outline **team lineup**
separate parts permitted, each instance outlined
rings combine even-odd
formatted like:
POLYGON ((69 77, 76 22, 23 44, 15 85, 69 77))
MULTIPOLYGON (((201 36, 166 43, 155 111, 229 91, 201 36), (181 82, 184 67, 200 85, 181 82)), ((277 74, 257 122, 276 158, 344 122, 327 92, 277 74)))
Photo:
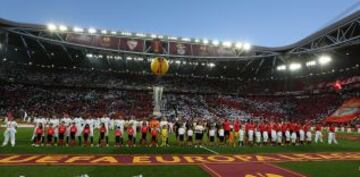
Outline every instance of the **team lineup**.
MULTIPOLYGON (((333 124, 327 127, 320 124, 313 125, 309 123, 302 124, 293 122, 273 122, 261 121, 257 122, 249 121, 231 120, 224 118, 217 121, 202 120, 202 119, 195 120, 177 119, 169 122, 164 116, 159 120, 155 117, 138 120, 133 118, 125 119, 121 118, 113 119, 104 115, 103 117, 95 119, 84 119, 80 117, 72 118, 66 116, 63 118, 35 118, 27 122, 32 121, 34 130, 31 139, 33 147, 45 146, 51 146, 109 146, 112 141, 115 148, 124 145, 132 147, 138 145, 144 146, 165 147, 169 146, 168 138, 170 134, 175 134, 177 145, 191 146, 210 145, 242 146, 247 145, 251 146, 255 145, 259 146, 266 145, 299 145, 314 143, 323 143, 323 129, 328 130, 327 139, 328 144, 337 144, 335 133, 338 128, 333 124), (113 140, 109 140, 109 135, 110 131, 115 135, 113 140)), ((5 137, 2 146, 6 146, 10 142, 11 146, 15 146, 17 124, 10 113, 5 119, 6 128, 4 134, 5 137)))

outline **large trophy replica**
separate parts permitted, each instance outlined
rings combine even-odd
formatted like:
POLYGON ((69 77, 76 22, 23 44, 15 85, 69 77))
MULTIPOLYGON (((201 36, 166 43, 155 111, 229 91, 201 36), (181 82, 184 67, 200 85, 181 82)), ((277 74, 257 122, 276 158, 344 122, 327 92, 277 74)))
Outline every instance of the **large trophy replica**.
MULTIPOLYGON (((151 70, 153 73, 157 78, 157 82, 153 87, 153 96, 154 104, 153 115, 157 116, 161 116, 162 97, 163 93, 163 86, 160 85, 160 78, 166 74, 169 68, 169 66, 168 62, 165 58, 161 57, 156 57, 152 59, 151 64, 151 70)), ((152 44, 152 46, 153 52, 158 54, 161 53, 161 43, 159 39, 155 39, 152 44)))

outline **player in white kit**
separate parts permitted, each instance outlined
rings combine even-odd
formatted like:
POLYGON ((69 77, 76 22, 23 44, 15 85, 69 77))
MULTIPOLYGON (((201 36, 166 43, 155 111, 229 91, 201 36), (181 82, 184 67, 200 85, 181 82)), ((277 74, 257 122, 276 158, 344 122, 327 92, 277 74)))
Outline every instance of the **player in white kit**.
POLYGON ((82 132, 85 125, 84 126, 84 121, 82 117, 78 117, 74 119, 75 124, 77 129, 77 131, 75 135, 77 137, 80 147, 82 144, 82 132))
POLYGON ((68 115, 65 115, 63 119, 61 121, 62 123, 63 121, 66 128, 65 136, 66 138, 66 143, 67 147, 69 143, 70 129, 71 125, 73 121, 72 120, 68 115))
POLYGON ((55 116, 53 116, 51 120, 50 118, 50 124, 52 124, 54 129, 54 141, 56 147, 57 145, 59 133, 58 132, 58 128, 60 124, 60 120, 55 116))
POLYGON ((120 117, 114 121, 114 126, 116 127, 120 127, 121 134, 124 134, 125 121, 124 120, 122 117, 120 117))
POLYGON ((245 136, 245 126, 243 124, 240 126, 239 135, 239 144, 240 146, 244 146, 245 136))
POLYGON ((16 132, 17 125, 16 121, 12 120, 14 119, 11 113, 8 113, 7 117, 5 117, 5 122, 6 128, 4 132, 4 141, 2 145, 2 147, 6 146, 10 139, 11 146, 14 147, 15 145, 15 135, 17 131, 16 132))

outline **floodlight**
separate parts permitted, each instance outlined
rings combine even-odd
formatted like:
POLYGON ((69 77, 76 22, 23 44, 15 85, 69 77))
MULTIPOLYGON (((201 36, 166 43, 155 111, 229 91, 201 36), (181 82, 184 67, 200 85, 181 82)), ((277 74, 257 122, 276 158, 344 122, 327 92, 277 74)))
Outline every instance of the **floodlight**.
POLYGON ((47 26, 48 30, 53 31, 57 30, 57 26, 53 24, 48 24, 47 26))
POLYGON ((83 32, 85 30, 83 29, 78 27, 74 27, 73 30, 75 32, 83 32))
POLYGON ((286 70, 287 66, 286 68, 286 65, 281 65, 277 66, 277 68, 278 71, 286 70))
POLYGON ((185 41, 187 42, 190 41, 190 38, 187 38, 185 37, 180 40, 185 41))
POLYGON ((316 61, 315 60, 311 60, 311 61, 306 62, 306 66, 315 66, 316 65, 316 61))
POLYGON ((246 52, 247 51, 251 49, 251 45, 249 43, 245 43, 243 46, 243 48, 246 52))
POLYGON ((208 66, 212 68, 216 66, 214 63, 209 63, 208 66))
POLYGON ((241 49, 243 46, 243 44, 239 42, 235 44, 235 46, 237 49, 241 49))
POLYGON ((92 58, 93 56, 93 54, 89 53, 85 55, 87 56, 85 57, 92 58))
POLYGON ((225 41, 224 43, 223 41, 223 46, 226 47, 231 47, 232 45, 233 44, 229 41, 225 41))
POLYGON ((299 70, 301 68, 301 64, 297 63, 293 63, 289 65, 289 69, 292 71, 299 70))
POLYGON ((121 32, 121 34, 127 36, 131 36, 131 33, 129 32, 121 32))
POLYGON ((218 46, 220 42, 216 40, 215 40, 211 42, 213 43, 212 44, 216 46, 218 46))
POLYGON ((60 25, 59 28, 60 31, 64 31, 63 32, 68 30, 67 26, 63 25, 60 25))
POLYGON ((332 60, 330 56, 327 56, 323 55, 325 56, 320 56, 318 60, 318 62, 322 65, 324 65, 328 63, 332 60))
POLYGON ((88 31, 90 34, 96 33, 97 32, 96 29, 92 28, 89 28, 88 31))
POLYGON ((173 36, 169 36, 168 39, 173 40, 177 40, 178 38, 173 36))
POLYGON ((136 33, 135 35, 139 37, 145 37, 146 35, 142 33, 136 33))

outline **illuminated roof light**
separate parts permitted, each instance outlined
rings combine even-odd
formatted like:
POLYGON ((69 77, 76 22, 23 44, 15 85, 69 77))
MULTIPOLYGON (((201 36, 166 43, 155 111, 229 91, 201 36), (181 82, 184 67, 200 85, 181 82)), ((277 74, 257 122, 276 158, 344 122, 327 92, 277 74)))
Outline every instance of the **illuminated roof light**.
POLYGON ((90 34, 96 33, 97 32, 96 29, 92 28, 89 28, 88 31, 90 34))
POLYGON ((232 45, 233 44, 229 41, 225 41, 224 43, 223 41, 223 46, 226 47, 231 47, 232 45))
POLYGON ((297 63, 293 63, 289 65, 289 70, 293 71, 301 69, 301 64, 297 63))
POLYGON ((67 26, 63 25, 60 25, 59 28, 60 31, 64 31, 63 32, 68 30, 67 26))
POLYGON ((121 34, 127 36, 131 36, 131 33, 129 32, 121 32, 121 34))
POLYGON ((203 44, 208 44, 210 42, 206 39, 204 39, 202 40, 203 44))
POLYGON ((137 61, 143 61, 143 58, 141 57, 136 58, 137 61))
POLYGON ((48 30, 53 31, 57 30, 57 26, 53 24, 48 24, 47 26, 48 30))
POLYGON ((103 34, 107 34, 107 30, 102 30, 101 33, 103 34))
POLYGON ((306 62, 306 66, 315 66, 316 65, 316 61, 315 60, 311 60, 311 61, 306 62))
POLYGON ((164 37, 162 35, 158 35, 157 38, 162 39, 164 37))
POLYGON ((318 62, 322 65, 324 65, 328 63, 332 60, 331 57, 327 56, 320 56, 318 60, 318 62))
POLYGON ((198 39, 193 40, 197 43, 199 43, 201 41, 198 39))
POLYGON ((184 41, 188 42, 192 39, 188 38, 185 37, 180 40, 184 41))
POLYGON ((209 63, 208 66, 212 68, 216 66, 214 63, 209 63))
POLYGON ((243 46, 243 48, 245 51, 249 51, 251 49, 251 45, 249 43, 245 43, 243 46))
POLYGON ((93 54, 89 53, 85 55, 87 56, 85 57, 92 58, 93 56, 93 54))
POLYGON ((169 36, 168 39, 173 40, 177 40, 178 38, 173 36, 169 36))
POLYGON ((239 42, 235 44, 235 47, 238 49, 242 49, 243 45, 243 44, 239 42))
POLYGON ((115 31, 111 31, 111 34, 116 35, 118 33, 115 31))
POLYGON ((286 70, 287 66, 286 68, 286 65, 281 65, 277 66, 277 68, 278 71, 286 70))
POLYGON ((135 36, 141 37, 145 37, 146 35, 142 33, 136 33, 135 36))
POLYGON ((74 27, 73 30, 75 32, 83 32, 85 30, 83 29, 78 27, 74 27))
POLYGON ((182 62, 178 60, 175 61, 176 64, 180 64, 182 62))
POLYGON ((157 35, 155 34, 151 34, 150 37, 153 38, 157 38, 157 35))
POLYGON ((221 43, 219 41, 215 40, 211 42, 213 43, 212 44, 216 46, 217 46, 221 43))

